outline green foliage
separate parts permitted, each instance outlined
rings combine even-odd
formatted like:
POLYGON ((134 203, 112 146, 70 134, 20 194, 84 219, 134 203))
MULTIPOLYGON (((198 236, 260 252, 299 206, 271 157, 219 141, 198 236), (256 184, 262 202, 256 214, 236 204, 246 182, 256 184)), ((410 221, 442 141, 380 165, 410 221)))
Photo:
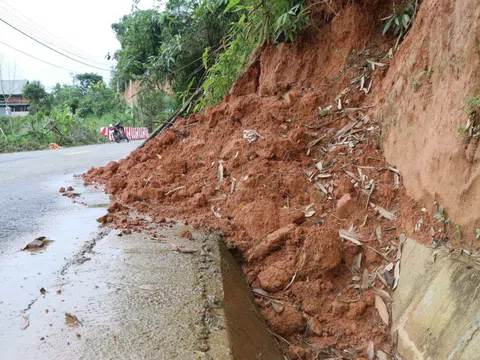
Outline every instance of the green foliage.
POLYGON ((247 63, 250 55, 256 48, 268 43, 284 41, 293 41, 296 34, 309 22, 303 0, 249 0, 245 1, 233 0, 170 0, 166 2, 164 11, 149 10, 143 11, 136 9, 112 26, 122 48, 113 55, 118 62, 112 84, 123 84, 129 80, 141 80, 144 87, 154 87, 168 83, 176 95, 177 104, 183 101, 199 87, 203 87, 204 95, 197 109, 217 104, 229 90, 247 63))
POLYGON ((218 61, 208 70, 205 82, 203 84, 204 94, 195 110, 202 109, 208 106, 218 104, 229 91, 236 80, 241 73, 248 59, 249 55, 256 47, 240 37, 228 44, 228 50, 221 54, 218 61))
POLYGON ((79 81, 80 85, 79 84, 80 89, 83 94, 86 94, 90 86, 98 83, 103 82, 103 77, 97 74, 93 73, 82 73, 84 74, 79 74, 74 78, 79 81))
POLYGON ((144 89, 140 92, 138 97, 139 105, 139 109, 143 118, 144 116, 144 125, 151 131, 155 128, 155 124, 157 124, 168 118, 173 111, 172 100, 164 90, 153 87, 144 89))
POLYGON ((480 240, 480 228, 477 228, 476 231, 476 240, 480 240))
POLYGON ((480 138, 480 98, 466 98, 467 108, 467 122, 465 125, 461 125, 457 126, 457 132, 461 135, 465 137, 467 141, 473 138, 480 138))
POLYGON ((23 91, 23 96, 27 99, 34 101, 37 103, 39 103, 47 97, 48 95, 46 91, 44 86, 39 82, 41 81, 32 81, 24 86, 23 91))
POLYGON ((383 19, 386 23, 383 30, 384 36, 389 30, 393 32, 393 35, 401 37, 406 34, 410 27, 412 23, 415 12, 415 1, 411 1, 405 4, 394 5, 393 12, 391 15, 383 19))
POLYGON ((444 208, 441 204, 438 208, 438 213, 434 215, 434 218, 440 223, 444 223, 445 221, 445 217, 444 208))
MULTIPOLYGON (((416 14, 416 7, 420 3, 417 1, 410 1, 400 0, 400 4, 396 4, 394 0, 392 15, 385 18, 381 19, 386 21, 383 31, 384 36, 389 30, 397 37, 396 43, 392 50, 396 50, 400 42, 404 37, 410 29, 416 14)), ((423 0, 419 0, 420 2, 423 0)))
POLYGON ((52 104, 57 107, 62 108, 69 107, 74 114, 75 114, 80 105, 84 95, 79 87, 67 85, 56 84, 51 94, 50 95, 52 104))
POLYGON ((124 110, 125 104, 117 93, 112 89, 106 86, 106 84, 102 82, 98 82, 90 85, 84 97, 79 101, 78 115, 81 117, 92 115, 99 117, 111 112, 120 111, 124 110))
POLYGON ((455 228, 455 235, 458 240, 462 240, 463 237, 461 229, 459 225, 457 224, 455 228))
POLYGON ((94 74, 85 74, 78 79, 84 82, 79 86, 61 85, 57 83, 50 95, 46 92, 42 84, 38 82, 32 82, 24 88, 27 98, 31 99, 30 110, 31 115, 23 118, 4 116, 0 117, 0 152, 32 150, 47 148, 49 144, 53 142, 63 146, 71 146, 105 142, 109 140, 100 136, 100 128, 114 122, 121 121, 126 125, 130 125, 131 114, 126 112, 126 103, 115 91, 108 87, 94 74))

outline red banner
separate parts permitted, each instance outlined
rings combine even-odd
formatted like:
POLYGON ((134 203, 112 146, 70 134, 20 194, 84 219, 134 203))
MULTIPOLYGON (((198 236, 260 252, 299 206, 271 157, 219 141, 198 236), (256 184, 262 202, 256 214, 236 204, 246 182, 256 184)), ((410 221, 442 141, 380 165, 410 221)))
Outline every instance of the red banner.
MULTIPOLYGON (((124 127, 125 132, 129 140, 144 139, 148 138, 149 134, 148 129, 146 128, 138 128, 124 127)), ((110 141, 114 141, 113 134, 109 129, 108 127, 105 127, 101 128, 101 135, 104 136, 108 137, 110 141)))

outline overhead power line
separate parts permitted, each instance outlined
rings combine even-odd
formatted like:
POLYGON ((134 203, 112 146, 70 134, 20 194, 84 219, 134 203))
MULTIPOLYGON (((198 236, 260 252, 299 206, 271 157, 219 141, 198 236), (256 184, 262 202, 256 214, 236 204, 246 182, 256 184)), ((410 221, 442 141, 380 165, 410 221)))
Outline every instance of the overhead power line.
POLYGON ((14 25, 16 20, 22 26, 18 26, 26 31, 35 34, 37 38, 71 55, 81 59, 87 62, 92 63, 101 67, 104 66, 108 66, 104 60, 100 61, 93 58, 93 55, 89 54, 84 51, 77 48, 54 34, 31 19, 22 14, 22 12, 14 8, 4 0, 0 0, 0 6, 8 7, 10 11, 5 8, 0 7, 1 12, 3 12, 3 17, 7 16, 7 21, 10 20, 14 25))
MULTIPOLYGON (((0 45, 1 44, 10 48, 24 55, 29 57, 46 64, 69 72, 69 73, 76 74, 80 74, 80 72, 71 70, 55 64, 49 62, 27 53, 10 45, 5 43, 2 41, 0 41, 0 45)), ((103 79, 106 80, 111 80, 111 78, 107 77, 103 79)))
POLYGON ((10 27, 26 36, 34 41, 56 53, 57 53, 69 59, 77 62, 92 68, 94 68, 105 71, 111 71, 111 69, 102 68, 95 66, 74 58, 59 51, 55 49, 48 45, 47 45, 28 34, 11 24, 5 20, 1 18, 0 17, 0 22, 4 23, 10 27))
POLYGON ((10 48, 27 56, 34 59, 51 66, 56 67, 63 70, 67 71, 71 73, 79 74, 78 72, 68 69, 58 65, 56 65, 41 59, 27 53, 12 46, 1 41, 0 40, 0 44, 1 44, 10 48))

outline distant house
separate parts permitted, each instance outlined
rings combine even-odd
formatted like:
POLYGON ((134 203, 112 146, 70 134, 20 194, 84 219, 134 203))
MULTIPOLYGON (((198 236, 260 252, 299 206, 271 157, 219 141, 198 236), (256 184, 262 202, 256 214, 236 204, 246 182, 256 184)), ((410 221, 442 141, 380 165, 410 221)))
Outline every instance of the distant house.
POLYGON ((29 114, 28 107, 29 109, 29 101, 23 97, 23 87, 30 82, 26 80, 0 80, 0 115, 21 116, 25 116, 29 114))

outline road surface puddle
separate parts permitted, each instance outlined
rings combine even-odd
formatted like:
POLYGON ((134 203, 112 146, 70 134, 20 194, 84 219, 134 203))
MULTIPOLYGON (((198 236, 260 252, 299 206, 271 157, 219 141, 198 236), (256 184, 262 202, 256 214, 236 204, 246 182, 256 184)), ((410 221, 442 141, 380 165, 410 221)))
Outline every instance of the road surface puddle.
MULTIPOLYGON (((62 201, 70 201, 69 210, 44 216, 39 233, 45 234, 45 240, 56 240, 31 251, 16 251, 0 268, 0 284, 3 289, 0 301, 0 341, 2 360, 111 359, 232 359, 232 351, 242 355, 236 358, 281 359, 279 354, 254 305, 253 298, 237 264, 216 237, 204 234, 180 224, 170 224, 159 227, 149 223, 150 231, 155 230, 163 240, 159 241, 141 233, 126 235, 120 231, 98 226, 96 219, 104 214, 108 197, 95 188, 84 188, 79 178, 68 182, 81 196, 73 199, 62 197, 62 201), (194 234, 191 240, 180 235, 187 230, 194 234)), ((36 238, 32 234, 25 234, 24 245, 36 238)))

